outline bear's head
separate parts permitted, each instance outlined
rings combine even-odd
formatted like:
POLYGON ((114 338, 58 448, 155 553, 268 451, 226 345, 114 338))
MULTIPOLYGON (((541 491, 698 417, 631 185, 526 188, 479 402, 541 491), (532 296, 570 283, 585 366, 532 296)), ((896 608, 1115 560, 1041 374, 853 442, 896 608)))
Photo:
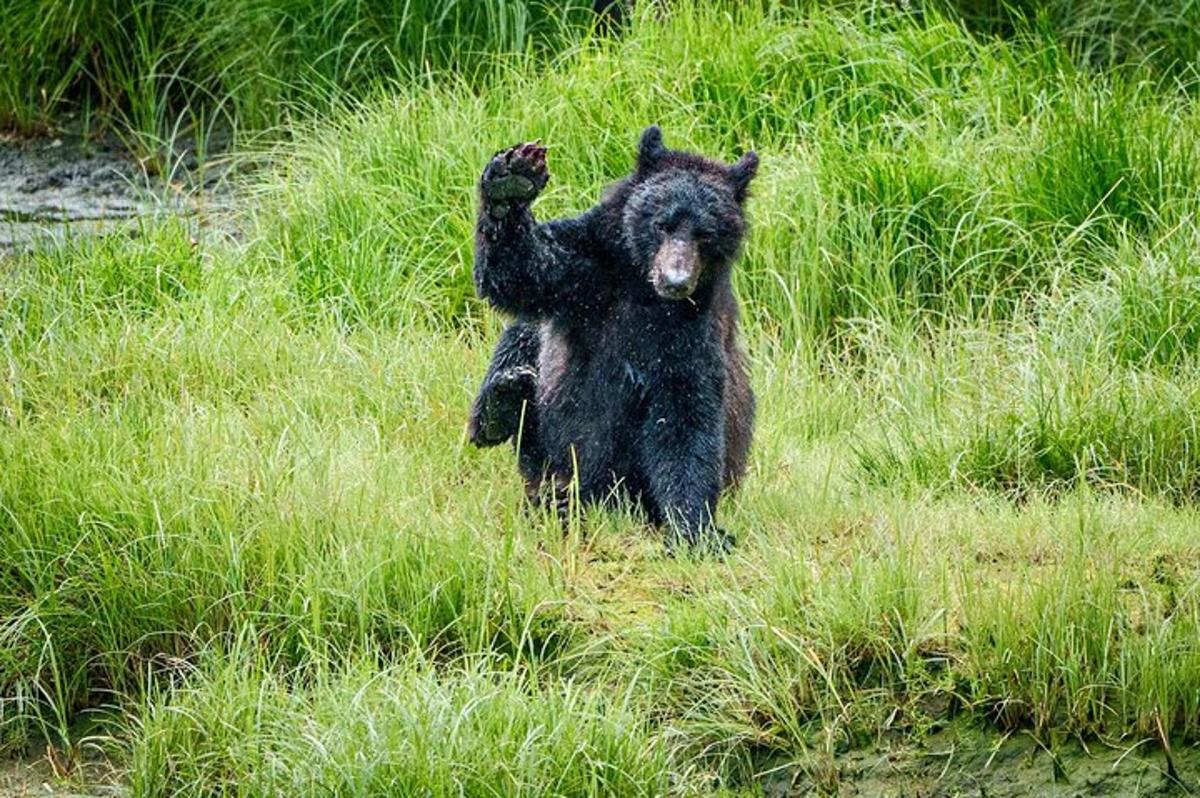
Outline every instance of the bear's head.
POLYGON ((690 153, 665 148, 659 128, 651 125, 641 136, 636 169, 630 181, 622 216, 623 233, 631 254, 658 296, 668 300, 683 300, 725 278, 738 252, 745 230, 743 205, 759 162, 756 153, 749 152, 731 166, 690 153))

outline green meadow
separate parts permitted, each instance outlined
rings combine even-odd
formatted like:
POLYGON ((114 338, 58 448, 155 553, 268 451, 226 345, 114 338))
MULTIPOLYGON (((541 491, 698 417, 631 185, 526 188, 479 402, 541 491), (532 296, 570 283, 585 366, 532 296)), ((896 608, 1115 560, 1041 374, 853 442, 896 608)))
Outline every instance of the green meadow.
MULTIPOLYGON (((0 257, 0 752, 20 758, 50 745, 63 776, 87 789, 85 764, 102 755, 129 796, 669 796, 852 795, 855 755, 1000 748, 1019 738, 1046 764, 1041 794, 1083 784, 1076 761, 1104 750, 1157 763, 1154 776, 1183 794, 1200 784, 1200 113, 1200 3, 925 4, 641 3, 617 30, 596 30, 587 4, 176 0, 126 4, 60 0, 0 22, 0 119, 28 134, 68 112, 150 154, 219 127, 234 130, 237 210, 216 218, 145 217, 134 235, 87 236, 0 257), (526 507, 512 452, 467 444, 466 414, 503 321, 475 297, 470 276, 477 176, 495 149, 541 137, 553 178, 534 210, 543 219, 582 211, 631 167, 639 131, 659 123, 669 144, 729 160, 753 147, 763 160, 748 209, 751 232, 735 273, 760 414, 748 477, 719 511, 739 544, 726 559, 667 556, 658 534, 633 513, 584 510, 567 525, 526 507)), ((889 795, 1008 795, 939 782, 943 762, 889 795)))

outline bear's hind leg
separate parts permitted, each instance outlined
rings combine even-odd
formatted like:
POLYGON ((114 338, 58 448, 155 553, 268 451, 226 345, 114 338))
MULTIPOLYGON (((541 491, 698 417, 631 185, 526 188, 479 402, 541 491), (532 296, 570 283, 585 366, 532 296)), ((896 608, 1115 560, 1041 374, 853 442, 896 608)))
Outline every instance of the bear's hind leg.
POLYGON ((496 347, 479 393, 470 411, 469 436, 472 443, 481 448, 500 444, 517 434, 522 420, 523 407, 532 409, 535 395, 540 344, 540 334, 536 324, 516 321, 504 331, 496 347))

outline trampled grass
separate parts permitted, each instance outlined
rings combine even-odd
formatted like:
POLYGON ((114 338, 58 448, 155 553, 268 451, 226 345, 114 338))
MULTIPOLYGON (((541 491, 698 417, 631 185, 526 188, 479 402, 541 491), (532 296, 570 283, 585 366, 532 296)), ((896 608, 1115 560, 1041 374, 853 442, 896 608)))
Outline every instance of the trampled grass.
POLYGON ((270 171, 248 186, 240 243, 176 220, 148 220, 137 236, 77 241, 0 263, 0 728, 11 751, 41 736, 69 749, 81 720, 98 711, 134 795, 664 795, 753 791, 773 772, 790 769, 833 791, 842 753, 887 740, 914 746, 951 720, 1002 733, 1027 732, 1049 749, 1067 734, 1107 745, 1185 746, 1200 740, 1200 625, 1196 493, 1200 490, 1196 110, 1184 74, 1152 61, 1102 68, 1068 35, 988 39, 940 15, 675 6, 640 14, 622 37, 590 40, 547 61, 516 54, 485 78, 413 78, 323 121, 300 124, 270 171), (550 145, 551 184, 537 211, 547 217, 583 208, 628 167, 639 129, 659 122, 671 143, 730 158, 752 145, 764 159, 750 211, 753 228, 738 274, 761 417, 749 478, 720 511, 740 544, 726 561, 667 558, 653 532, 632 514, 589 511, 568 529, 525 509, 511 454, 467 446, 464 417, 498 325, 472 295, 469 274, 475 179, 488 154, 507 143, 540 137, 550 145))

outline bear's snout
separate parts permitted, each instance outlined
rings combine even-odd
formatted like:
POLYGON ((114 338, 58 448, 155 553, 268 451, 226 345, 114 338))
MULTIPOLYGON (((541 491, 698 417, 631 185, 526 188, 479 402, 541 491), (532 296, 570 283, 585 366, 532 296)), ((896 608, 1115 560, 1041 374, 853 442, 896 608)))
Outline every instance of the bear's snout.
POLYGON ((652 267, 652 283, 656 292, 663 298, 672 299, 682 299, 691 295, 697 284, 701 267, 699 252, 696 242, 687 238, 669 237, 663 241, 655 255, 652 267))

